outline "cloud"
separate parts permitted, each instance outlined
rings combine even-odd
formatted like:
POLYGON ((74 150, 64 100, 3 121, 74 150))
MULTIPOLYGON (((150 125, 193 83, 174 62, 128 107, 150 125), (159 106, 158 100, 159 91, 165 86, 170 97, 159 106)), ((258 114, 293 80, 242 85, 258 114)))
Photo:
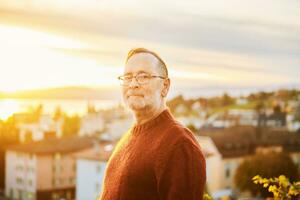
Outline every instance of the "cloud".
POLYGON ((210 3, 206 1, 191 1, 191 3, 181 3, 175 0, 169 7, 165 7, 167 3, 160 4, 156 1, 142 5, 135 1, 101 1, 102 8, 92 9, 92 7, 72 10, 72 5, 64 12, 52 10, 48 13, 17 11, 0 11, 0 21, 18 25, 31 27, 39 30, 72 38, 86 44, 86 48, 79 49, 65 48, 56 48, 55 50, 64 54, 94 60, 107 66, 118 67, 122 66, 124 57, 129 49, 133 47, 144 46, 158 51, 174 71, 175 76, 182 70, 186 70, 188 75, 175 79, 182 84, 204 84, 209 85, 218 84, 215 80, 224 85, 250 85, 255 86, 276 83, 280 84, 299 83, 300 68, 300 26, 293 19, 300 17, 296 14, 298 2, 286 3, 273 3, 269 1, 262 5, 256 1, 252 4, 248 2, 246 6, 232 0, 223 8, 214 1, 210 3), (202 74, 208 74, 211 79, 205 79, 202 74), (191 73, 198 74, 198 78, 190 75, 191 73), (258 11, 257 17, 254 11, 258 11), (258 8, 258 4, 263 6, 258 8))

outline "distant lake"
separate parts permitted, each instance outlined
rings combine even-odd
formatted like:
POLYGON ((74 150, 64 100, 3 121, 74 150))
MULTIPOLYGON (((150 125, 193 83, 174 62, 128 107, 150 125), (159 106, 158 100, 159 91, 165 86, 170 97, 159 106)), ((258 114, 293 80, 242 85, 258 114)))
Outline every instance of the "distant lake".
POLYGON ((96 110, 110 108, 118 105, 121 101, 105 100, 82 100, 62 99, 58 99, 60 100, 54 99, 55 100, 49 99, 0 99, 0 119, 5 120, 14 113, 24 112, 28 111, 31 107, 36 107, 41 104, 43 105, 43 114, 51 114, 55 111, 57 107, 60 107, 62 111, 70 115, 76 114, 81 115, 86 114, 88 105, 93 105, 96 110))

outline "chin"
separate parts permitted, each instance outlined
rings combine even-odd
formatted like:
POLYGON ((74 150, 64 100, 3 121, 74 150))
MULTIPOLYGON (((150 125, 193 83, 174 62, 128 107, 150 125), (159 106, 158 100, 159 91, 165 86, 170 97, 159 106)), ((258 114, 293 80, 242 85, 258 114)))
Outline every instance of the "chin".
POLYGON ((144 110, 146 107, 144 104, 131 104, 129 105, 128 105, 131 110, 136 111, 144 110))
POLYGON ((130 100, 126 102, 126 104, 130 109, 134 111, 143 110, 147 107, 146 106, 145 102, 141 100, 139 101, 130 101, 130 100))

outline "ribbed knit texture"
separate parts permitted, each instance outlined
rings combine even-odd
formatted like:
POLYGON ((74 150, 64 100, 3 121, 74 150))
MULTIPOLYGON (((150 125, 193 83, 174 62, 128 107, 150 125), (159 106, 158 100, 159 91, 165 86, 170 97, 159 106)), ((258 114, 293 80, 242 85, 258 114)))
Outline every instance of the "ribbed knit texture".
POLYGON ((204 157, 199 145, 190 131, 175 120, 167 108, 157 117, 141 125, 135 125, 124 135, 118 144, 109 160, 105 175, 103 188, 100 200, 199 200, 203 199, 204 186, 206 181, 206 166, 204 157))

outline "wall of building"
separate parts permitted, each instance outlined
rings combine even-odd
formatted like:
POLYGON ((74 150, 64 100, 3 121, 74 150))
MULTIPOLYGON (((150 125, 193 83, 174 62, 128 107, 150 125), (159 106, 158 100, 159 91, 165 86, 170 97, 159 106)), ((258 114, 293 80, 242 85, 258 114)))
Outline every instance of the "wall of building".
POLYGON ((5 192, 7 196, 14 198, 20 198, 28 200, 35 199, 36 191, 36 177, 37 164, 36 156, 31 154, 25 153, 20 153, 12 151, 7 151, 6 154, 6 185, 5 192))
POLYGON ((77 170, 76 191, 76 199, 79 200, 94 200, 99 198, 99 195, 101 191, 102 185, 102 181, 103 179, 106 166, 106 162, 96 161, 97 160, 78 159, 77 162, 77 170))
POLYGON ((235 173, 237 169, 240 164, 240 163, 245 159, 240 157, 238 158, 226 158, 222 160, 222 164, 221 181, 221 188, 225 189, 226 188, 235 188, 234 181, 234 179, 235 173))
POLYGON ((76 170, 76 165, 74 157, 71 156, 71 154, 61 154, 57 153, 55 154, 39 156, 37 161, 38 165, 38 169, 37 174, 38 184, 37 189, 40 190, 46 190, 60 188, 70 188, 75 186, 76 170))
POLYGON ((294 152, 296 153, 291 153, 290 155, 294 163, 298 166, 298 171, 300 175, 300 152, 294 152))
POLYGON ((211 138, 203 136, 197 136, 196 138, 200 145, 204 153, 208 154, 206 157, 206 165, 207 185, 209 192, 213 192, 219 190, 221 187, 221 183, 222 163, 222 159, 221 155, 215 145, 211 139, 211 138))

